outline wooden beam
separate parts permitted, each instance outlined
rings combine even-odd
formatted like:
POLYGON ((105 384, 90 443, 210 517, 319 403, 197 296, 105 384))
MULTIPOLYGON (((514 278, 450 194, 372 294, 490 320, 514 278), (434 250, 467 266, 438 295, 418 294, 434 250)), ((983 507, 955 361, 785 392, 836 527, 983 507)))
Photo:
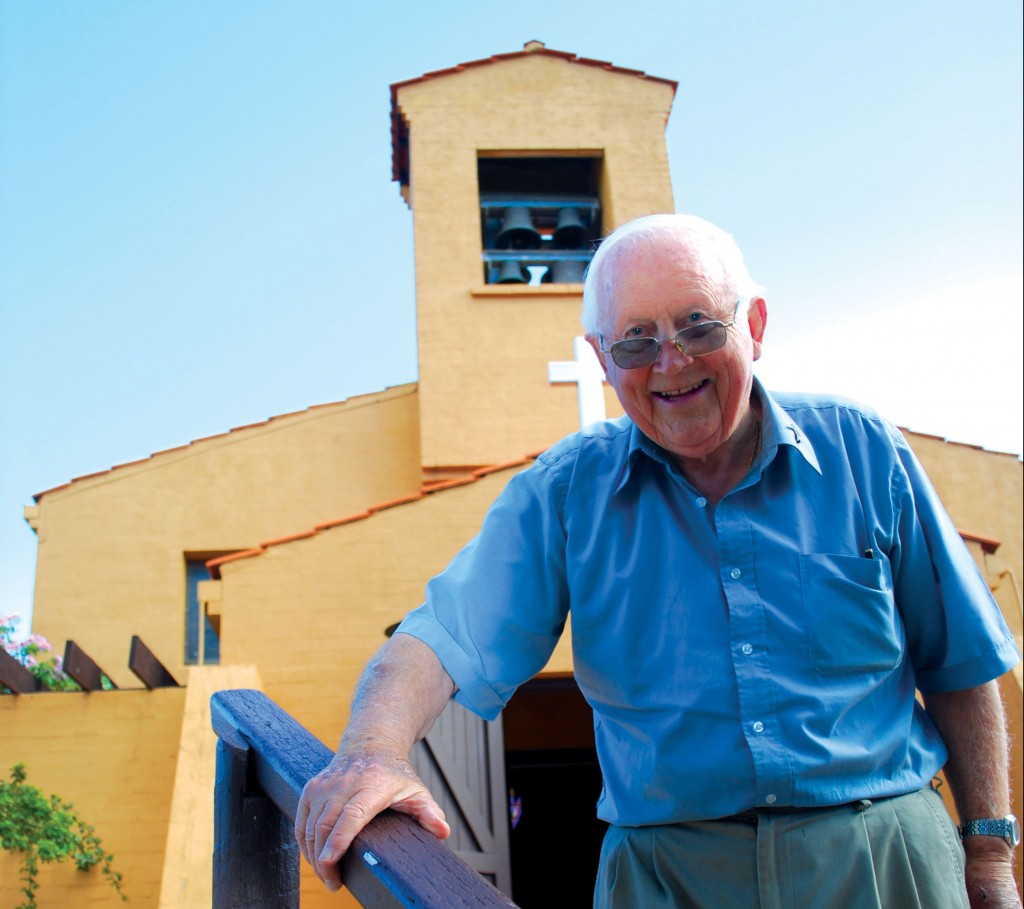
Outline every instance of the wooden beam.
POLYGON ((0 649, 0 685, 9 689, 16 694, 32 693, 45 690, 45 686, 27 669, 19 662, 2 649, 0 649))
POLYGON ((181 687, 172 675, 147 646, 137 634, 132 636, 129 660, 129 667, 143 682, 148 689, 167 687, 181 687))
POLYGON ((73 640, 68 640, 66 644, 63 662, 63 671, 69 676, 85 691, 99 691, 103 689, 102 679, 105 674, 95 661, 73 640))

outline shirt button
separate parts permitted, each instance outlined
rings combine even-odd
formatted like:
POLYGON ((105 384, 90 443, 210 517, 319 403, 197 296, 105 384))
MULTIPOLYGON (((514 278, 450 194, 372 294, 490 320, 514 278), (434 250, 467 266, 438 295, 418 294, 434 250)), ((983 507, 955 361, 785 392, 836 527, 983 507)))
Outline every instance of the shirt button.
POLYGON ((753 647, 750 643, 745 643, 741 646, 741 650, 744 655, 751 655, 753 651, 753 647))
POLYGON ((734 568, 730 571, 730 575, 732 579, 736 579, 740 578, 742 573, 739 568, 734 568))
POLYGON ((752 728, 753 728, 754 732, 759 734, 763 732, 765 728, 764 723, 760 721, 758 721, 753 724, 752 728))
POLYGON ((698 497, 695 503, 697 507, 702 508, 706 507, 707 501, 705 497, 698 497))
POLYGON ((770 793, 766 796, 765 800, 767 804, 772 805, 777 801, 777 797, 774 793, 770 793))

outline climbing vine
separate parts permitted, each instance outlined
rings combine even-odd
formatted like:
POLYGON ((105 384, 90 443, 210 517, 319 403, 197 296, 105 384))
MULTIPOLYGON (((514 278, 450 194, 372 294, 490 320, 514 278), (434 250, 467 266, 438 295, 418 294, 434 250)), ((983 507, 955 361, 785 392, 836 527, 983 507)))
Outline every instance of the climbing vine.
POLYGON ((126 899, 121 889, 122 875, 112 868, 113 857, 104 850, 93 828, 78 817, 71 804, 65 802, 56 795, 45 796, 40 789, 26 784, 27 773, 24 765, 19 763, 12 768, 10 782, 0 780, 0 848, 20 855, 22 891, 26 899, 15 909, 37 909, 36 896, 40 886, 38 879, 40 863, 73 861, 79 870, 86 871, 99 865, 104 876, 122 899, 126 899))

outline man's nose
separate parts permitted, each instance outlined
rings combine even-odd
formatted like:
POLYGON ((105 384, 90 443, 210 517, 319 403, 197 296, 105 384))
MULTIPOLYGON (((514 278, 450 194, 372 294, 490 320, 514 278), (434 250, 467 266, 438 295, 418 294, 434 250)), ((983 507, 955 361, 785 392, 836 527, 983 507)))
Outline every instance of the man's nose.
POLYGON ((666 372, 674 368, 683 368, 693 362, 694 358, 683 350, 676 338, 672 337, 662 341, 655 366, 659 371, 666 372))

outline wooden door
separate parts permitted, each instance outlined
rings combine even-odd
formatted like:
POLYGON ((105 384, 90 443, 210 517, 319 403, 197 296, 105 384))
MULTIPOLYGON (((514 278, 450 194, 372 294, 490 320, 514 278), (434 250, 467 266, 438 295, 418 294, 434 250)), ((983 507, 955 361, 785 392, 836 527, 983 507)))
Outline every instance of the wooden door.
POLYGON ((414 747, 411 757, 414 767, 444 811, 452 832, 448 845, 467 863, 508 896, 512 897, 509 845, 509 825, 504 763, 504 745, 501 719, 491 722, 484 721, 452 701, 439 718, 426 738, 414 747))

